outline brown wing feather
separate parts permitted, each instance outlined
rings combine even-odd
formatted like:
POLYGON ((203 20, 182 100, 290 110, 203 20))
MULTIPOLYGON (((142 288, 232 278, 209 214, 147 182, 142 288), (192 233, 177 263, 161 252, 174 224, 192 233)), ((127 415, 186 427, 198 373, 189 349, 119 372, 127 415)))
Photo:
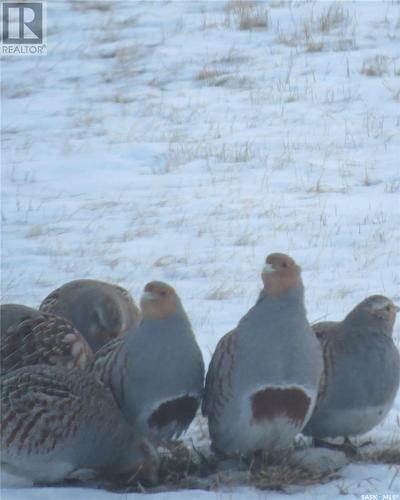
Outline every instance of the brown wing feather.
POLYGON ((2 448, 15 447, 19 450, 23 448, 29 453, 37 453, 38 449, 42 453, 48 453, 57 446, 62 446, 63 440, 67 438, 69 434, 77 432, 77 420, 82 408, 82 399, 71 391, 70 384, 65 382, 58 372, 53 372, 50 368, 42 365, 35 367, 24 367, 6 374, 1 379, 1 401, 2 409, 1 434, 2 448))
POLYGON ((236 330, 232 330, 220 339, 211 360, 208 370, 206 378, 204 395, 202 405, 202 413, 205 417, 207 415, 212 418, 218 416, 221 409, 229 398, 232 397, 232 375, 235 362, 234 351, 235 335, 236 330))
POLYGON ((86 341, 76 329, 66 319, 47 313, 42 313, 40 318, 26 320, 19 324, 9 329, 0 346, 1 360, 1 373, 27 366, 41 364, 53 365, 86 369, 91 362, 93 355, 86 341))
POLYGON ((325 398, 328 386, 332 376, 334 361, 333 345, 335 333, 337 332, 338 326, 338 322, 322 322, 312 325, 312 329, 320 342, 323 356, 323 370, 320 381, 318 395, 315 409, 317 409, 319 402, 325 398))
POLYGON ((39 311, 48 312, 52 312, 52 311, 57 304, 58 301, 60 297, 59 289, 56 289, 47 296, 42 302, 39 307, 39 311))
POLYGON ((125 348, 125 341, 124 337, 119 337, 109 342, 96 352, 94 358, 91 369, 97 379, 110 388, 116 401, 120 408, 123 408, 124 404, 124 383, 126 376, 126 372, 128 359, 125 348))

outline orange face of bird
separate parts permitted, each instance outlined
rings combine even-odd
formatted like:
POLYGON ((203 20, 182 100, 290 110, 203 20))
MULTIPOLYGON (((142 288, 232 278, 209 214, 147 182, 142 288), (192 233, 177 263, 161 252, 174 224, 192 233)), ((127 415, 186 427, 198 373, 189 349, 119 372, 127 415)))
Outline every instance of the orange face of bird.
POLYGON ((179 300, 175 291, 172 287, 165 283, 154 281, 147 284, 144 289, 144 292, 141 298, 141 306, 144 319, 162 319, 176 312, 179 306, 179 300))
POLYGON ((279 253, 273 253, 268 256, 262 272, 262 278, 264 285, 264 290, 268 295, 277 296, 286 293, 299 282, 300 278, 301 269, 292 258, 285 254, 279 253))
POLYGON ((370 302, 367 307, 367 311, 372 315, 386 322, 390 331, 394 330, 393 329, 396 317, 396 313, 400 310, 400 308, 394 304, 391 300, 386 297, 382 296, 372 296, 370 302))

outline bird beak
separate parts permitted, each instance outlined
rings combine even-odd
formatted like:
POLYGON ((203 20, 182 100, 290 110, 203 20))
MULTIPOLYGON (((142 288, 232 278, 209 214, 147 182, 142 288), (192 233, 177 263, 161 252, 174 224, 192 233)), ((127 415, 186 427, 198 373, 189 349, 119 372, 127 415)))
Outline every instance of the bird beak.
POLYGON ((144 291, 141 297, 141 301, 147 301, 154 300, 155 297, 153 293, 149 292, 146 291, 145 293, 144 291))
POLYGON ((271 273, 276 271, 274 267, 271 264, 267 263, 266 263, 263 268, 263 274, 266 274, 271 273))

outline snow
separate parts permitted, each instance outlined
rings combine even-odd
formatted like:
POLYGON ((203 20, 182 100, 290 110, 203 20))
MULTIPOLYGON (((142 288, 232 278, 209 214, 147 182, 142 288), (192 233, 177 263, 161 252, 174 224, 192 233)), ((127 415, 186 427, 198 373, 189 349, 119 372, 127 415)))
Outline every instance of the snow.
MULTIPOLYGON (((10 57, 2 60, 2 96, 2 302, 15 302, 35 306, 54 288, 74 278, 97 278, 122 284, 138 299, 146 282, 159 278, 175 286, 191 319, 207 364, 218 339, 232 327, 254 302, 260 287, 260 273, 265 255, 276 250, 288 253, 302 265, 309 320, 339 319, 368 294, 381 293, 400 303, 399 203, 400 181, 400 78, 400 6, 398 2, 329 2, 271 0, 252 9, 234 2, 204 1, 110 2, 85 0, 48 2, 48 55, 43 57, 10 57), (248 13, 269 25, 253 30, 240 30, 240 17, 248 13)), ((362 494, 400 495, 400 466, 351 464, 331 483, 291 491, 290 497, 322 498, 340 496, 359 499, 362 494)), ((131 498, 135 496, 78 488, 29 488, 3 473, 2 499, 131 498)), ((158 498, 284 498, 284 494, 236 487, 233 491, 167 493, 154 495, 158 498)), ((398 439, 400 430, 400 393, 387 419, 366 437, 381 445, 398 439)), ((188 434, 198 438, 198 420, 188 434)), ((400 321, 393 335, 400 346, 400 321)))

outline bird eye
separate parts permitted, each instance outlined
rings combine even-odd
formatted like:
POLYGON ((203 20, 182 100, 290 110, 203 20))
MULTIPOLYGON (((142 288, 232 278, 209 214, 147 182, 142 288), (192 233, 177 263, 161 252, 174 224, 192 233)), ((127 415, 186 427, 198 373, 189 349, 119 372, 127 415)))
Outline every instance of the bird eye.
POLYGON ((161 291, 160 294, 160 296, 164 297, 165 295, 166 297, 166 291, 161 291))
POLYGON ((388 311, 392 310, 391 309, 389 305, 388 306, 387 305, 385 309, 388 311))
POLYGON ((287 266, 287 264, 286 263, 282 263, 282 267, 286 268, 287 266))

